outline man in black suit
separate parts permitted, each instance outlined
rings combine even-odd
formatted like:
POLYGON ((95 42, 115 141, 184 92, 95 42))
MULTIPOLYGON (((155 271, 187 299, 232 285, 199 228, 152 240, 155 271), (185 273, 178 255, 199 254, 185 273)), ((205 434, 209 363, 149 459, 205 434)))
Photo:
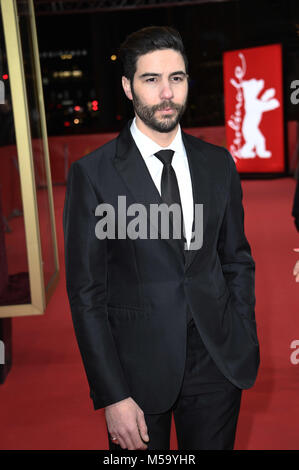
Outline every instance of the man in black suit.
POLYGON ((294 218, 294 222, 297 230, 299 233, 299 164, 296 172, 297 176, 297 181, 294 195, 292 211, 292 215, 294 218))
MULTIPOLYGON (((299 233, 299 163, 296 170, 296 175, 297 181, 294 195, 292 211, 292 215, 294 218, 295 227, 299 233)), ((295 264, 294 268, 293 269, 293 274, 295 277, 295 281, 299 283, 299 259, 295 264)), ((298 252, 299 250, 298 248, 295 248, 294 251, 298 252)))
POLYGON ((242 390, 253 386, 259 365, 259 347, 255 323, 254 264, 250 248, 244 233, 241 184, 233 159, 226 149, 205 142, 181 131, 179 121, 186 107, 188 92, 187 59, 179 33, 172 28, 155 26, 142 29, 130 35, 121 46, 121 58, 124 69, 122 83, 125 94, 133 103, 135 118, 125 126, 118 137, 72 164, 69 172, 63 218, 65 239, 66 280, 74 328, 90 388, 94 409, 104 408, 110 449, 169 449, 171 417, 174 412, 179 449, 233 449, 242 390), (157 219, 153 208, 161 210, 161 217, 157 219), (169 223, 169 233, 165 227, 165 217, 169 223))

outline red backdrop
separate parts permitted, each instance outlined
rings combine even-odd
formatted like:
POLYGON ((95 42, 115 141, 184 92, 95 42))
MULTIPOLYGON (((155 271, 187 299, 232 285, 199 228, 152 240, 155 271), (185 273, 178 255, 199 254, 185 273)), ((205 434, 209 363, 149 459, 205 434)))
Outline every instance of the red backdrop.
POLYGON ((283 113, 282 78, 282 62, 281 45, 272 45, 225 52, 223 56, 224 74, 225 112, 227 146, 234 158, 239 172, 281 172, 285 171, 284 154, 283 113))
MULTIPOLYGON (((72 162, 78 159, 109 141, 118 135, 118 133, 109 133, 105 134, 95 134, 68 136, 50 137, 48 139, 52 180, 53 184, 65 184, 69 168, 72 162)), ((0 149, 1 166, 0 177, 0 197, 2 205, 3 216, 8 217, 14 209, 22 210, 22 206, 17 158, 17 151, 15 146, 7 146, 0 149)), ((206 141, 229 149, 229 145, 227 144, 224 126, 211 127, 191 128, 183 130, 206 141)), ((289 153, 288 157, 290 170, 294 171, 297 164, 298 126, 297 121, 290 121, 288 124, 288 145, 289 153)), ((44 165, 41 164, 41 158, 39 154, 40 143, 37 139, 33 139, 33 143, 35 167, 35 174, 37 186, 45 184, 45 178, 44 165)), ((238 171, 244 171, 243 166, 237 162, 238 171)), ((257 159, 248 160, 250 166, 257 159)), ((255 170, 245 170, 248 171, 257 171, 255 170)))

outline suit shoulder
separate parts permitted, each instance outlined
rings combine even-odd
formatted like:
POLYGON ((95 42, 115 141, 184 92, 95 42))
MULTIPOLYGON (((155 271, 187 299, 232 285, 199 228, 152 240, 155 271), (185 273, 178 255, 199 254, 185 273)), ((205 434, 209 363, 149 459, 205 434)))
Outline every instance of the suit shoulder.
POLYGON ((206 163, 212 166, 225 165, 228 169, 232 164, 235 165, 234 161, 229 151, 223 146, 218 145, 210 143, 201 139, 190 134, 187 134, 190 141, 203 155, 205 157, 206 163))
POLYGON ((197 146, 202 151, 217 155, 222 155, 222 156, 227 153, 229 153, 227 149, 225 147, 211 143, 201 139, 201 138, 194 136, 190 134, 187 134, 192 144, 197 146))

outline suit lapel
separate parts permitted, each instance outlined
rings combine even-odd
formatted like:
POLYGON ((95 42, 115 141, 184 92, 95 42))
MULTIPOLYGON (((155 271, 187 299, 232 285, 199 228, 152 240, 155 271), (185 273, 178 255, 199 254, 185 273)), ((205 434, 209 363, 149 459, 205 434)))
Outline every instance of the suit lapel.
MULTIPOLYGON (((163 202, 159 193, 151 177, 150 173, 138 148, 135 143, 130 131, 131 119, 118 136, 116 147, 116 154, 113 163, 116 169, 122 178, 130 193, 136 202, 144 205, 146 209, 148 223, 153 224, 160 235, 159 225, 156 225, 155 220, 150 218, 150 204, 155 204, 159 205, 163 202)), ((203 204, 203 235, 207 224, 209 203, 209 177, 206 162, 206 157, 197 146, 193 145, 193 138, 184 132, 182 132, 182 136, 187 155, 191 177, 193 193, 194 204, 203 204)), ((172 239, 162 239, 173 247, 178 256, 182 259, 182 254, 181 245, 178 240, 172 239)), ((185 271, 190 267, 200 250, 189 250, 185 263, 185 271)))
MULTIPOLYGON (((192 231, 195 227, 198 230, 202 230, 203 236, 203 244, 209 213, 209 207, 210 191, 209 184, 210 180, 206 156, 200 149, 198 144, 194 145, 194 137, 182 131, 182 136, 188 160, 192 184, 194 206, 197 204, 203 204, 203 227, 195 225, 195 221, 193 218, 193 226, 192 231)), ((188 250, 188 254, 186 258, 185 271, 189 268, 195 259, 196 256, 200 253, 200 249, 188 250)))
MULTIPOLYGON (((159 205, 163 203, 160 194, 153 181, 149 171, 139 150, 135 143, 130 131, 131 120, 126 127, 122 130, 117 139, 116 150, 116 154, 113 163, 116 169, 120 174, 130 193, 137 203, 144 205, 146 209, 148 223, 152 224, 161 236, 160 228, 154 219, 150 217, 150 204, 154 204, 159 205)), ((163 238, 163 240, 171 245, 181 259, 183 254, 179 241, 180 240, 163 238)))

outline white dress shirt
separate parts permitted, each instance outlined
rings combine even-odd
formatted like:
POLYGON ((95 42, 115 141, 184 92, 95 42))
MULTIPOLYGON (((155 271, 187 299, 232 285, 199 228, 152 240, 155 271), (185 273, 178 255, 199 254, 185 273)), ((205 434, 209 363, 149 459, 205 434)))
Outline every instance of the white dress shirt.
POLYGON ((154 154, 161 150, 171 149, 175 152, 173 156, 172 163, 177 178, 179 189, 185 227, 185 232, 187 243, 189 249, 192 234, 193 212, 193 198, 192 185, 188 161, 185 148, 183 143, 180 124, 177 133, 170 145, 166 148, 159 145, 139 130, 136 124, 136 118, 134 118, 130 128, 131 134, 145 162, 155 185, 161 196, 161 181, 163 166, 163 164, 154 154))

